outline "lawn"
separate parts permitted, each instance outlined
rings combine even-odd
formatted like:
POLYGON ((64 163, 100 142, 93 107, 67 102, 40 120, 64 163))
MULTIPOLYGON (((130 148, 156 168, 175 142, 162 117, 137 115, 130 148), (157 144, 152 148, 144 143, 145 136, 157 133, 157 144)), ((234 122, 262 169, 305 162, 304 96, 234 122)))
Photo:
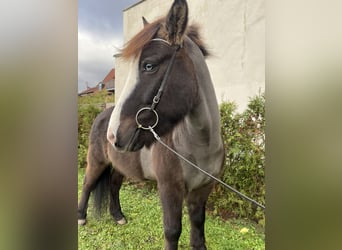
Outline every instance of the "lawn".
MULTIPOLYGON (((89 205, 87 222, 86 226, 79 226, 78 237, 78 249, 100 250, 113 249, 159 249, 163 249, 163 238, 162 217, 161 208, 159 203, 158 192, 155 188, 140 188, 136 184, 124 183, 120 191, 121 205, 128 223, 122 226, 115 224, 108 212, 100 218, 96 218, 92 212, 92 208, 91 204, 89 205)), ((206 244, 208 249, 217 250, 223 249, 240 250, 258 250, 265 249, 265 236, 263 230, 258 226, 248 221, 235 219, 224 221, 220 218, 207 215, 205 227, 206 239, 206 244)), ((190 228, 186 208, 184 206, 182 223, 183 227, 179 243, 179 249, 189 249, 189 234, 190 228)), ((78 178, 78 182, 79 196, 81 190, 84 173, 84 169, 79 169, 78 178)))

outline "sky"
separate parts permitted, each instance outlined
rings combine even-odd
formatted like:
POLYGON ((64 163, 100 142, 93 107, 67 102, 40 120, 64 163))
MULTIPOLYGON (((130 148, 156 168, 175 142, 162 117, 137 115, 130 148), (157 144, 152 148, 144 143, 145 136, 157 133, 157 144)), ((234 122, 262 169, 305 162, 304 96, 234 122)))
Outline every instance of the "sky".
POLYGON ((118 48, 121 48, 123 44, 123 10, 132 5, 140 1, 141 0, 103 0, 99 1, 89 0, 78 1, 78 92, 85 90, 87 86, 92 87, 104 79, 106 75, 114 66, 114 60, 113 55, 118 52, 118 48))

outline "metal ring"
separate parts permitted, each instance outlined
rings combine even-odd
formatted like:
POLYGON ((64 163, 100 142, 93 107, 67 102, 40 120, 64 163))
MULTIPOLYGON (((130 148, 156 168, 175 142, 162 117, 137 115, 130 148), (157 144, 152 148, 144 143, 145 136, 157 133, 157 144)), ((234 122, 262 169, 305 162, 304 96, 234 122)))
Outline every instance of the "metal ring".
POLYGON ((151 128, 153 129, 158 124, 159 120, 159 119, 158 115, 156 111, 150 107, 145 107, 143 108, 142 108, 137 111, 135 119, 136 119, 136 124, 137 122, 138 128, 140 128, 145 130, 149 130, 151 128), (156 119, 155 123, 151 126, 144 127, 139 121, 138 118, 139 114, 143 111, 145 110, 150 110, 155 114, 156 118, 156 119))

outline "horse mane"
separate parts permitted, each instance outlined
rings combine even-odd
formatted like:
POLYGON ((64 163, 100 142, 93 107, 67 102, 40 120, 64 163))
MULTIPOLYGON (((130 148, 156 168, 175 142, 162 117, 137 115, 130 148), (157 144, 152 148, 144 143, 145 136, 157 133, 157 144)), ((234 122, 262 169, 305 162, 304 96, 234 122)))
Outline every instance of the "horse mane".
POLYGON ((193 24, 189 26, 186 33, 189 38, 199 47, 204 57, 206 57, 210 55, 209 51, 208 50, 199 33, 199 29, 200 29, 198 25, 197 24, 193 24))
MULTIPOLYGON (((161 26, 163 21, 165 21, 165 18, 161 18, 149 24, 146 24, 143 29, 130 40, 126 43, 124 47, 121 51, 121 55, 123 59, 128 59, 132 57, 136 58, 142 50, 156 35, 161 26)), ((202 53, 205 57, 209 55, 209 53, 199 33, 199 26, 195 24, 196 25, 190 25, 187 30, 186 34, 200 49, 202 53)))

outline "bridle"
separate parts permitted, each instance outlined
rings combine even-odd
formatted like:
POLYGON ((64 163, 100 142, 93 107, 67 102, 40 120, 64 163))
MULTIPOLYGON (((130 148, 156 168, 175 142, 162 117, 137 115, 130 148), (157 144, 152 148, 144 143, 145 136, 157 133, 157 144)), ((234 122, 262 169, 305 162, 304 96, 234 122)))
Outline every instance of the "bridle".
MULTIPOLYGON (((175 49, 170 60, 159 88, 157 93, 153 98, 152 103, 150 107, 144 107, 138 110, 136 114, 135 118, 138 128, 138 129, 149 130, 154 128, 158 125, 159 119, 158 112, 157 114, 156 108, 161 98, 167 81, 169 76, 176 57, 176 55, 179 50, 182 46, 181 45, 177 45, 176 47, 175 45, 175 49), (147 126, 147 125, 144 126, 139 119, 139 115, 147 111, 151 111, 155 116, 155 122, 152 124, 147 126)), ((159 38, 155 38, 150 41, 159 41, 165 43, 169 46, 173 46, 170 43, 163 39, 159 38)))
POLYGON ((140 108, 137 112, 135 116, 135 120, 137 125, 137 127, 134 132, 129 141, 128 146, 129 147, 137 139, 140 134, 141 130, 148 130, 153 129, 158 125, 159 121, 159 116, 157 110, 156 112, 156 108, 161 99, 166 83, 168 79, 177 54, 177 53, 182 46, 180 45, 175 46, 171 45, 168 41, 160 38, 156 38, 151 40, 151 42, 155 41, 164 43, 165 44, 170 47, 174 47, 174 50, 165 72, 165 74, 162 80, 158 90, 155 96, 153 97, 151 106, 148 106, 140 108), (139 121, 139 116, 144 112, 152 112, 152 113, 155 117, 154 123, 150 124, 151 125, 146 124, 142 124, 140 120, 139 121))

